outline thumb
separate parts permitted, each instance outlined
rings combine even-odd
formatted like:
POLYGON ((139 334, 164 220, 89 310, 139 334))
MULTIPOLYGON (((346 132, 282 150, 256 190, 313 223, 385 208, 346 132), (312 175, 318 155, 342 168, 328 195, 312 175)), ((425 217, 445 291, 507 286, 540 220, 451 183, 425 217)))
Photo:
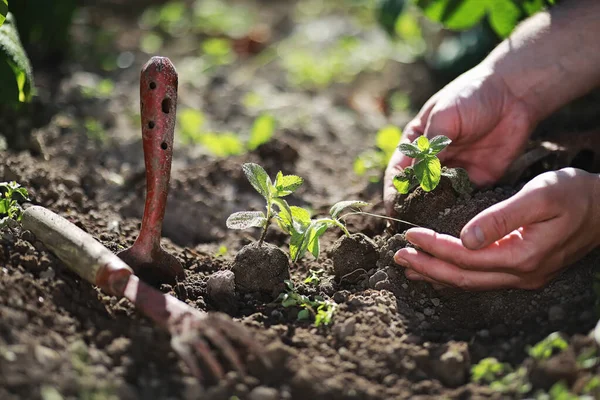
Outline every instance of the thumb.
POLYGON ((504 237, 510 233, 522 227, 553 218, 558 214, 547 200, 547 192, 542 189, 530 190, 524 188, 519 193, 508 199, 494 205, 478 214, 463 227, 460 236, 463 246, 471 250, 481 249, 504 237))

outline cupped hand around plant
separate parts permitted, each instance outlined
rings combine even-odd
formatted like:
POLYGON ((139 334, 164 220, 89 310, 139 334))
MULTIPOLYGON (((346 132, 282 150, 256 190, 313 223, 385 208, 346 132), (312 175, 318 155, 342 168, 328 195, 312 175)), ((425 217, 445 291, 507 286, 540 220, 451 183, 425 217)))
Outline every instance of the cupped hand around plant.
MULTIPOLYGON (((430 139, 438 135, 444 135, 452 140, 452 145, 438 155, 442 164, 449 167, 461 167, 466 169, 472 181, 479 186, 491 184, 501 178, 507 168, 522 150, 530 133, 537 122, 533 112, 521 101, 513 95, 501 77, 483 63, 453 81, 433 96, 423 107, 419 113, 405 128, 401 143, 410 143, 420 135, 424 135, 430 139)), ((396 150, 387 166, 384 184, 384 198, 388 213, 392 213, 396 190, 393 185, 393 177, 406 167, 412 165, 414 160, 396 150)))
POLYGON ((406 278, 470 290, 488 290, 506 288, 537 289, 543 286, 560 273, 562 269, 579 259, 600 244, 600 176, 576 169, 568 168, 559 171, 543 173, 527 184, 514 196, 483 211, 466 224, 461 233, 460 239, 421 228, 409 229, 405 239, 422 249, 406 248, 397 251, 395 261, 406 269, 406 278))

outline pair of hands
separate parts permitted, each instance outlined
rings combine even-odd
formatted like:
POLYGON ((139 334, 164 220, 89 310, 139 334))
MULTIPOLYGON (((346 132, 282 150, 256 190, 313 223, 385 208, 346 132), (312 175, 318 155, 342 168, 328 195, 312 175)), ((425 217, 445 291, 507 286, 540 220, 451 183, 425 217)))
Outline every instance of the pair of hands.
MULTIPOLYGON (((406 234, 406 239, 424 251, 418 251, 412 248, 400 249, 395 256, 395 261, 406 269, 406 278, 430 282, 435 285, 457 287, 469 290, 488 290, 506 288, 536 289, 545 285, 566 266, 580 258, 600 243, 600 176, 569 168, 559 171, 542 174, 531 181, 516 195, 484 211, 472 219, 461 232, 460 239, 421 228, 410 229, 406 234)), ((535 112, 515 96, 502 79, 484 66, 480 65, 455 80, 431 98, 424 106, 416 118, 406 126, 402 142, 410 142, 420 135, 431 137, 442 134, 453 140, 452 145, 438 155, 443 164, 452 167, 459 166, 465 168, 474 183, 481 186, 495 183, 523 149, 530 133, 537 123, 535 112)), ((414 161, 396 151, 389 163, 385 177, 384 197, 388 212, 391 213, 396 191, 392 183, 393 176, 414 161)))

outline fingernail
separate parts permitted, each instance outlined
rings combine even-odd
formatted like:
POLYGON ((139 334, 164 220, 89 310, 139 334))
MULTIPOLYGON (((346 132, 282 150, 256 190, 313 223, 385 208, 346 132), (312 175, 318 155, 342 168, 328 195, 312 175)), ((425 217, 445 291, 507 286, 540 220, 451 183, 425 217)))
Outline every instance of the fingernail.
POLYGON ((408 269, 405 271, 405 275, 407 279, 420 281, 424 280, 422 276, 419 274, 413 271, 413 270, 408 269))
POLYGON ((477 225, 467 228, 461 236, 462 241, 464 246, 468 248, 473 250, 478 249, 484 244, 485 238, 482 229, 477 225))
POLYGON ((394 257, 394 261, 399 265, 403 267, 410 267, 410 265, 408 261, 400 256, 396 253, 396 254, 394 257))

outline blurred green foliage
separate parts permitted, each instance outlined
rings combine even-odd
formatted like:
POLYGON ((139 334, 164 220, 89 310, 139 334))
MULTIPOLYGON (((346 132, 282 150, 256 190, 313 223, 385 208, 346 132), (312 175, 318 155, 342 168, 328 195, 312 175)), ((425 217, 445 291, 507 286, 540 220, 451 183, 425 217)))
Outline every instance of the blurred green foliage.
POLYGON ((179 111, 177 121, 180 135, 185 143, 189 143, 198 144, 204 147, 212 154, 218 157, 224 157, 241 154, 255 149, 259 146, 270 141, 275 131, 276 126, 276 122, 273 116, 267 114, 263 114, 257 117, 254 122, 246 140, 237 134, 232 132, 214 132, 204 129, 206 119, 204 114, 200 111, 189 108, 179 111))
POLYGON ((402 135, 401 131, 397 126, 386 126, 379 130, 376 136, 375 143, 376 148, 367 150, 361 153, 355 160, 353 166, 354 172, 359 176, 367 176, 371 182, 378 182, 381 178, 382 174, 399 143, 402 135))
POLYGON ((34 91, 34 87, 32 71, 30 63, 26 53, 21 43, 12 14, 8 14, 4 24, 0 28, 0 82, 0 102, 15 107, 20 103, 26 102, 30 101, 34 91))
POLYGON ((8 12, 8 1, 6 0, 0 0, 0 26, 3 24, 6 18, 6 16, 8 12))

